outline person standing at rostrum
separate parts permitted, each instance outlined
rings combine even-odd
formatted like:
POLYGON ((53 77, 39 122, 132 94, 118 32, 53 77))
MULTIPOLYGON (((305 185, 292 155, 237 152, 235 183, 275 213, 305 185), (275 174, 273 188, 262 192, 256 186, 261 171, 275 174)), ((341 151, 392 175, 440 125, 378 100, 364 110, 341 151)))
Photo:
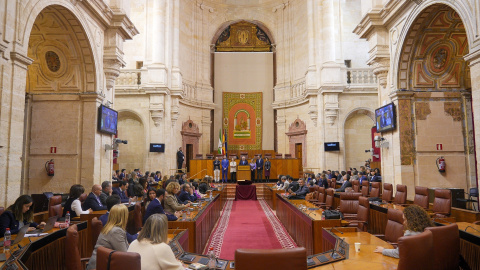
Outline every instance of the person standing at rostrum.
POLYGON ((228 175, 228 169, 229 163, 227 158, 224 154, 221 164, 222 168, 222 181, 223 183, 227 183, 228 175))
POLYGON ((182 168, 185 157, 183 151, 182 153, 182 148, 181 146, 177 152, 177 168, 179 173, 182 172, 182 168))
POLYGON ((260 154, 257 159, 256 162, 257 178, 258 182, 262 182, 263 180, 263 170, 264 162, 262 158, 262 155, 260 154))
POLYGON ((220 168, 221 164, 218 158, 219 157, 215 157, 215 159, 213 163, 214 177, 214 181, 218 183, 220 178, 220 168))
POLYGON ((235 160, 235 157, 232 157, 230 164, 230 168, 231 178, 232 183, 235 183, 236 181, 236 174, 237 164, 235 160))

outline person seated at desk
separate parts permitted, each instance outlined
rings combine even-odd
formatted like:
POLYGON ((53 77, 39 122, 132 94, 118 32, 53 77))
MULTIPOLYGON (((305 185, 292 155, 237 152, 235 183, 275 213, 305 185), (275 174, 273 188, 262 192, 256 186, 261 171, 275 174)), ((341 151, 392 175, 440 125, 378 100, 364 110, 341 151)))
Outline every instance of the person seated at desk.
POLYGON ((87 266, 86 270, 96 269, 97 250, 99 246, 102 246, 113 250, 126 252, 128 248, 127 238, 125 229, 128 221, 128 209, 125 205, 121 204, 117 204, 112 207, 107 222, 101 231, 96 243, 91 257, 87 266))
POLYGON ((338 189, 334 190, 337 192, 345 192, 345 189, 348 187, 352 187, 352 183, 350 181, 350 175, 346 174, 343 177, 344 182, 343 182, 342 186, 338 189))
POLYGON ((325 187, 323 188, 328 189, 328 182, 326 176, 326 174, 324 173, 320 174, 319 175, 318 185, 321 187, 325 187))
POLYGON ((363 181, 368 181, 368 179, 365 174, 366 173, 361 171, 359 172, 358 173, 359 181, 359 185, 362 186, 363 181))
POLYGON ((147 209, 148 205, 154 200, 155 200, 156 196, 156 191, 154 189, 150 189, 152 190, 149 190, 146 197, 144 201, 145 205, 145 209, 147 209))
POLYGON ((209 187, 208 182, 207 184, 208 179, 206 176, 199 185, 198 190, 201 194, 206 194, 209 189, 209 187))
POLYGON ((119 196, 121 200, 122 204, 123 203, 129 202, 129 199, 125 192, 128 188, 128 182, 124 181, 121 181, 119 187, 116 187, 112 188, 112 194, 115 194, 119 196))
MULTIPOLYGON (((107 198, 106 204, 107 208, 107 213, 104 214, 99 217, 99 219, 102 223, 103 226, 105 226, 108 220, 109 215, 110 211, 114 205, 122 204, 120 198, 116 195, 115 194, 107 198)), ((137 235, 138 234, 132 235, 127 232, 126 231, 126 235, 128 243, 130 243, 136 239, 137 239, 137 235)))
POLYGON ((4 237, 5 232, 8 227, 12 235, 14 234, 18 234, 19 231, 25 224, 30 223, 28 230, 29 231, 35 230, 35 228, 43 228, 46 222, 42 222, 39 224, 33 222, 33 199, 28 195, 22 195, 18 198, 17 198, 13 205, 11 205, 4 211, 0 217, 0 237, 4 237))
POLYGON ((288 199, 305 199, 306 194, 309 193, 309 189, 305 184, 303 179, 301 177, 298 181, 299 187, 294 193, 290 188, 289 191, 287 191, 291 194, 289 195, 288 199))
POLYGON ((195 202, 197 199, 196 195, 195 195, 192 187, 191 184, 187 183, 186 183, 181 186, 181 191, 179 195, 178 196, 178 201, 183 204, 187 204, 189 202, 195 202))
POLYGON ((110 196, 112 195, 112 185, 110 181, 103 181, 101 187, 102 185, 102 191, 100 195, 99 196, 100 200, 103 205, 106 205, 106 199, 110 196))
POLYGON ((156 192, 156 197, 148 206, 145 211, 145 214, 142 221, 144 225, 146 221, 151 215, 156 214, 162 214, 166 215, 169 221, 174 221, 178 219, 178 218, 181 214, 181 212, 175 212, 175 214, 166 213, 163 208, 162 203, 165 197, 165 190, 163 189, 158 189, 156 192))
POLYGON ((370 182, 382 182, 382 178, 380 174, 380 170, 377 168, 376 168, 372 171, 371 172, 371 178, 370 182))
POLYGON ((171 247, 166 243, 168 238, 168 226, 167 217, 162 214, 153 214, 146 220, 145 224, 139 234, 138 239, 131 243, 130 247, 128 248, 128 252, 135 252, 141 255, 141 270, 184 270, 185 268, 181 262, 177 261, 171 247))
POLYGON ((70 217, 73 218, 79 216, 83 214, 88 214, 92 213, 92 209, 82 210, 82 206, 79 197, 83 194, 85 190, 83 186, 78 184, 76 184, 71 186, 69 196, 64 206, 63 213, 62 217, 66 217, 65 216, 68 211, 70 213, 70 217))
POLYGON ((287 176, 281 176, 281 180, 279 180, 283 183, 281 184, 283 185, 279 186, 278 190, 288 190, 290 183, 287 179, 287 176))
POLYGON ((94 211, 106 210, 107 209, 105 205, 101 203, 99 196, 102 194, 102 189, 100 185, 96 184, 97 185, 93 185, 91 193, 88 195, 82 207, 85 211, 87 209, 91 209, 94 211))
MULTIPOLYGON (((419 234, 423 232, 425 228, 434 226, 427 213, 422 207, 415 205, 410 205, 403 210, 403 214, 404 226, 405 230, 403 236, 410 236, 419 234)), ((398 247, 394 249, 386 249, 378 245, 374 251, 374 252, 381 253, 386 256, 394 257, 395 258, 399 258, 399 252, 398 247)))
POLYGON ((177 199, 178 198, 174 195, 178 193, 180 189, 180 185, 176 182, 170 182, 165 190, 169 193, 165 196, 164 207, 165 205, 165 211, 171 213, 175 213, 176 211, 180 211, 188 207, 190 207, 190 202, 186 204, 180 204, 177 199))

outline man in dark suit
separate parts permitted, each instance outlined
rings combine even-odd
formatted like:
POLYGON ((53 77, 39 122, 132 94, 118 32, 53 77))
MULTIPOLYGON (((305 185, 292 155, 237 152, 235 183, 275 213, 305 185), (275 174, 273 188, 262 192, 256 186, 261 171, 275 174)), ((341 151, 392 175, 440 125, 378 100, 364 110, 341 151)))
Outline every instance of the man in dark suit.
POLYGON ((257 178, 258 182, 262 182, 263 180, 263 168, 264 162, 262 158, 262 154, 261 156, 260 154, 256 161, 257 178))
POLYGON ((183 204, 187 204, 189 202, 193 202, 197 200, 196 194, 195 196, 192 186, 188 183, 186 183, 182 185, 180 194, 178 196, 178 201, 183 204))
POLYGON ((240 165, 249 165, 248 161, 246 160, 245 156, 242 156, 241 160, 239 164, 240 165))
POLYGON ((165 214, 167 217, 169 221, 173 221, 177 220, 180 215, 180 211, 174 214, 166 213, 163 208, 161 202, 163 201, 165 194, 165 190, 163 189, 159 189, 157 190, 156 191, 156 199, 155 199, 151 202, 150 203, 145 211, 145 214, 143 220, 143 224, 151 215, 156 214, 165 214))
MULTIPOLYGON (((112 193, 118 195, 120 198, 122 203, 130 202, 129 201, 129 199, 125 193, 128 187, 128 182, 124 181, 121 181, 120 183, 120 187, 116 187, 112 188, 112 193)), ((108 206, 107 207, 108 209, 108 206)))
POLYGON ((102 204, 105 205, 106 205, 106 199, 110 196, 112 195, 112 185, 110 181, 106 181, 102 182, 102 192, 99 197, 102 204))
POLYGON ((182 151, 182 147, 180 147, 177 153, 177 168, 179 173, 182 172, 182 168, 185 157, 182 151))
POLYGON ((100 196, 102 192, 102 190, 101 186, 97 184, 92 187, 92 191, 91 192, 87 197, 82 207, 85 210, 90 208, 94 211, 105 210, 108 208, 106 206, 102 204, 100 200, 100 196))
POLYGON ((352 187, 352 183, 350 181, 350 175, 347 174, 343 177, 344 181, 344 182, 340 188, 335 190, 337 192, 345 192, 345 189, 348 187, 352 187))
MULTIPOLYGON (((102 223, 103 227, 107 223, 109 214, 109 212, 113 206, 121 203, 120 198, 120 197, 115 194, 112 194, 114 195, 108 197, 106 203, 107 209, 107 213, 106 213, 98 218, 102 223)), ((132 235, 127 232, 126 231, 126 235, 128 243, 130 243, 137 239, 138 235, 139 234, 132 235)))
POLYGON ((290 194, 288 198, 289 199, 305 199, 306 194, 309 192, 309 188, 305 185, 304 181, 301 177, 297 182, 298 182, 299 188, 294 192, 293 193, 291 189, 289 190, 290 194))

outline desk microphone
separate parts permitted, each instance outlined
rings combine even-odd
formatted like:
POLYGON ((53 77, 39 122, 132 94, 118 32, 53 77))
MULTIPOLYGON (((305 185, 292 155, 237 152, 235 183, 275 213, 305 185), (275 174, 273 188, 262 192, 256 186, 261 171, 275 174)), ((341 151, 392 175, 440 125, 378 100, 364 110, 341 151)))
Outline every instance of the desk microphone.
POLYGON ((308 214, 309 217, 311 213, 312 214, 313 213, 315 217, 316 215, 316 213, 312 211, 308 214))
POLYGON ((335 228, 337 227, 332 227, 330 231, 331 233, 334 229, 341 234, 343 234, 343 232, 337 229, 335 228))
POLYGON ((480 231, 471 226, 467 226, 464 230, 466 232, 468 228, 471 228, 478 232, 480 232, 480 231))
MULTIPOLYGON (((178 227, 177 227, 172 234, 175 235, 175 232, 180 228, 178 227)), ((174 235, 174 237, 175 237, 175 236, 174 235)))
POLYGON ((454 223, 442 218, 437 217, 432 219, 434 220, 432 221, 440 220, 445 222, 449 224, 453 224, 454 223))

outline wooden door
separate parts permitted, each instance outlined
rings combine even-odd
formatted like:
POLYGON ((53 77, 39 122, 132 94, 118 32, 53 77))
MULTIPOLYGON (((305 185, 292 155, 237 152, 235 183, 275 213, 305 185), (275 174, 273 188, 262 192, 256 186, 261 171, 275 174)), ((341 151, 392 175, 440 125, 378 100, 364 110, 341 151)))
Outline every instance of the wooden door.
POLYGON ((194 159, 193 158, 193 144, 186 144, 186 168, 187 172, 190 172, 190 160, 194 159))
POLYGON ((303 172, 303 155, 302 157, 303 150, 302 143, 296 143, 295 146, 295 158, 296 158, 300 160, 299 164, 300 166, 299 171, 302 172, 303 172))

